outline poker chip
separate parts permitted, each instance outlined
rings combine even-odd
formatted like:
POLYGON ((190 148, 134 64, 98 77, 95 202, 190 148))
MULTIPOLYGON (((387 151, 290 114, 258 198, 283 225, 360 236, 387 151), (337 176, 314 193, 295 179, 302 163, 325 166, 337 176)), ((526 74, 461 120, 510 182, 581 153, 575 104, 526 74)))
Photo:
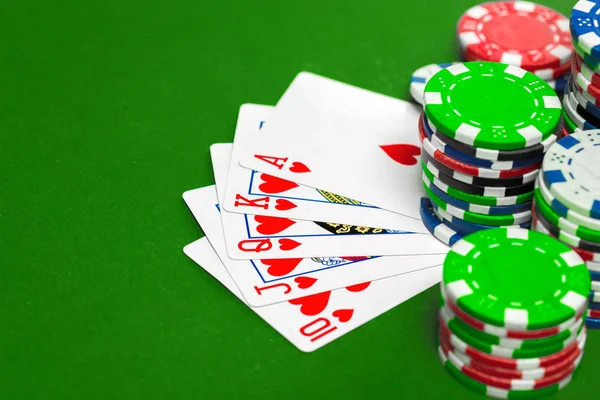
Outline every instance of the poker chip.
POLYGON ((469 165, 500 171, 509 170, 531 166, 531 165, 540 163, 542 159, 542 155, 523 160, 505 161, 493 161, 482 159, 463 153, 442 141, 433 132, 430 127, 425 114, 422 114, 419 123, 419 129, 420 133, 423 132, 436 149, 446 154, 450 157, 469 165))
POLYGON ((555 133, 544 140, 540 143, 522 149, 501 151, 475 147, 460 142, 440 132, 436 127, 429 119, 424 119, 424 122, 439 140, 473 157, 495 161, 504 161, 525 160, 536 159, 543 156, 549 147, 555 143, 560 132, 560 125, 557 126, 555 133))
POLYGON ((553 210, 546 202, 540 192, 539 185, 540 187, 539 181, 534 193, 534 200, 539 210, 548 220, 551 223, 555 226, 565 231, 584 239, 592 241, 600 241, 600 231, 596 231, 583 226, 581 226, 567 219, 562 217, 553 210))
MULTIPOLYGON (((571 247, 586 263, 586 265, 590 271, 595 271, 594 266, 599 265, 600 267, 600 263, 595 262, 595 260, 600 260, 600 253, 597 253, 579 248, 568 243, 564 243, 571 247)), ((557 238, 556 236, 545 227, 543 223, 540 223, 537 215, 534 208, 532 209, 532 229, 550 236, 557 238)), ((600 269, 595 270, 600 272, 600 269)))
POLYGON ((600 218, 600 178, 597 174, 600 152, 599 142, 600 138, 600 130, 596 131, 578 132, 562 139, 550 149, 543 162, 543 173, 544 181, 553 195, 565 205, 582 215, 594 218, 600 218))
POLYGON ((583 319, 583 312, 569 319, 558 325, 548 328, 533 330, 523 330, 500 327, 486 323, 468 314, 446 296, 445 286, 441 285, 441 293, 443 302, 442 306, 446 306, 464 322, 470 326, 480 331, 485 332, 500 337, 519 339, 541 339, 555 336, 577 324, 583 319))
POLYGON ((569 32, 567 18, 558 12, 544 6, 533 3, 520 1, 511 1, 507 2, 491 2, 475 6, 466 11, 459 20, 457 27, 458 37, 462 50, 481 60, 494 61, 517 66, 527 70, 538 70, 544 68, 557 67, 569 61, 572 53, 571 36, 569 32))
POLYGON ((535 179, 538 170, 541 165, 540 163, 518 168, 506 170, 496 170, 479 167, 467 164, 453 158, 436 148, 427 138, 424 134, 420 137, 423 148, 431 158, 439 163, 448 170, 456 172, 457 174, 474 177, 472 178, 454 178, 477 185, 480 180, 482 185, 492 183, 492 187, 496 181, 507 182, 515 182, 515 185, 523 184, 535 179))
POLYGON ((566 115, 575 126, 581 130, 594 130, 597 128, 587 121, 587 120, 577 113, 576 108, 577 107, 573 107, 571 98, 568 94, 563 97, 563 101, 564 109, 566 115))
POLYGON ((410 82, 409 90, 411 95, 416 102, 423 105, 423 101, 424 93, 425 86, 428 80, 438 72, 443 69, 455 64, 456 63, 442 63, 438 64, 432 64, 422 67, 418 69, 411 75, 410 82))
MULTIPOLYGON (((452 351, 459 360, 477 370, 493 376, 495 376, 512 379, 538 379, 551 376, 565 370, 576 368, 583 356, 583 351, 575 352, 563 360, 549 367, 526 370, 515 370, 507 369, 487 364, 471 358, 456 348, 452 351)), ((450 348, 444 340, 439 343, 446 349, 450 350, 450 348)))
POLYGON ((590 291, 589 296, 589 301, 591 302, 600 303, 600 292, 592 291, 590 291))
POLYGON ((577 104, 576 111, 585 118, 585 115, 591 115, 595 122, 600 119, 600 107, 596 106, 595 102, 591 102, 580 92, 573 87, 571 84, 568 89, 565 90, 565 96, 570 95, 571 97, 571 104, 577 104))
MULTIPOLYGON (((447 184, 437 177, 441 175, 438 170, 434 167, 434 172, 429 170, 425 162, 422 159, 421 165, 423 170, 423 174, 439 189, 452 196, 461 200, 475 204, 491 206, 506 206, 526 203, 531 201, 533 197, 533 191, 527 192, 521 195, 500 197, 482 196, 465 192, 449 185, 453 184, 452 179, 448 177, 443 177, 451 184, 447 184)), ((458 186, 462 184, 461 182, 457 182, 458 186)))
POLYGON ((582 52, 590 55, 595 58, 600 58, 600 31, 598 27, 599 20, 598 14, 600 11, 600 3, 596 0, 580 0, 573 7, 570 19, 570 29, 574 42, 582 52))
POLYGON ((588 302, 588 309, 591 310, 600 311, 600 303, 590 302, 588 302))
POLYGON ((592 318, 586 318, 585 321, 586 327, 589 329, 600 329, 600 319, 592 318))
POLYGON ((558 216, 574 223, 593 230, 600 231, 600 220, 589 217, 572 210, 555 198, 547 187, 542 174, 538 178, 538 184, 539 192, 545 203, 549 205, 558 216))
POLYGON ((569 245, 569 246, 578 248, 596 253, 600 253, 600 243, 584 240, 552 224, 540 211, 534 200, 532 211, 534 219, 537 219, 538 224, 541 224, 546 230, 550 232, 552 236, 569 245))
POLYGON ((434 204, 441 209, 454 216, 468 222, 496 226, 514 225, 529 222, 531 219, 531 211, 529 210, 517 214, 501 215, 491 215, 474 213, 453 206, 445 202, 433 193, 424 181, 423 185, 427 195, 434 204))
POLYGON ((558 94, 562 94, 564 90, 570 79, 570 76, 564 76, 556 79, 547 81, 548 85, 558 94))
POLYGON ((565 122, 565 126, 569 133, 570 134, 575 133, 573 132, 581 131, 581 130, 571 119, 566 112, 563 115, 564 120, 565 122))
POLYGON ((470 343, 479 350, 489 354, 493 354, 504 357, 515 358, 528 358, 552 354, 563 349, 575 341, 583 326, 583 319, 569 329, 562 332, 558 335, 551 337, 540 339, 527 339, 529 340, 509 339, 495 336, 478 330, 471 327, 453 314, 447 307, 440 308, 440 315, 450 330, 464 341, 470 343))
POLYGON ((576 96, 571 92, 570 88, 565 89, 564 98, 568 97, 570 103, 573 110, 586 121, 590 124, 594 126, 600 126, 600 119, 592 113, 596 112, 595 108, 596 107, 588 103, 585 103, 587 107, 585 107, 578 101, 576 96))
POLYGON ((524 330, 545 328, 557 325, 575 316, 586 308, 586 296, 589 292, 590 284, 590 277, 584 262, 571 248, 548 236, 532 231, 510 228, 500 228, 481 231, 464 238, 453 245, 445 259, 442 279, 448 299, 468 314, 488 323, 501 327, 524 330), (523 269, 520 260, 528 260, 528 267, 523 269), (521 280, 512 279, 515 274, 521 276, 521 280), (533 286, 529 284, 534 278, 537 284, 533 286))
MULTIPOLYGON (((510 187, 521 186, 534 181, 538 174, 538 169, 528 172, 520 176, 516 176, 508 178, 486 178, 475 176, 465 174, 437 160, 427 152, 426 159, 430 161, 440 171, 458 181, 471 185, 497 187, 510 187)), ((425 148, 425 142, 422 147, 425 148)))
POLYGON ((425 88, 425 111, 432 126, 438 127, 440 133, 466 145, 493 150, 507 150, 522 149, 541 143, 555 133, 561 122, 561 107, 559 98, 550 86, 540 78, 520 68, 503 64, 488 62, 467 62, 460 64, 456 64, 440 71, 429 80, 425 88), (478 102, 473 102, 473 98, 479 98, 478 102), (531 116, 540 115, 536 119, 531 116))
POLYGON ((569 91, 575 95, 578 100, 581 98, 594 105, 597 107, 600 107, 600 101, 589 94, 582 89, 577 83, 575 79, 570 79, 565 89, 565 91, 568 86, 569 91))
POLYGON ((425 226, 431 234, 444 243, 451 246, 463 237, 441 222, 432 210, 431 204, 429 198, 421 197, 420 212, 421 218, 425 226))
POLYGON ((422 153, 421 157, 423 166, 433 175, 441 181, 448 185, 453 187, 461 191, 472 194, 485 197, 492 197, 503 198, 524 195, 532 191, 534 187, 534 181, 520 186, 508 187, 489 187, 473 185, 459 181, 441 172, 431 161, 427 156, 426 153, 422 153))
POLYGON ((448 345, 461 351, 470 357, 479 361, 489 364, 508 369, 522 370, 535 369, 542 367, 551 366, 566 359, 571 356, 574 352, 578 352, 582 341, 585 341, 587 334, 585 329, 582 330, 576 341, 562 350, 549 356, 518 359, 497 356, 483 352, 469 345, 458 337, 440 320, 440 341, 444 340, 448 345))
MULTIPOLYGON (((568 74, 571 68, 571 62, 570 60, 559 66, 551 68, 529 69, 528 72, 529 72, 546 81, 546 82, 564 77, 567 73, 568 74)), ((474 62, 477 61, 483 61, 478 57, 468 51, 463 51, 463 54, 466 61, 474 62)))
MULTIPOLYGON (((448 213, 444 210, 438 207, 435 203, 431 202, 433 211, 440 220, 446 225, 457 232, 462 236, 466 236, 472 233, 487 229, 497 228, 497 226, 493 226, 481 224, 465 221, 448 213)), ((531 223, 527 222, 519 225, 510 225, 509 227, 529 229, 531 228, 531 223)))
POLYGON ((527 202, 519 204, 500 206, 489 206, 472 203, 452 196, 443 191, 431 182, 425 173, 423 173, 422 178, 424 184, 438 197, 447 203, 464 210, 475 213, 491 215, 506 215, 519 213, 529 211, 531 210, 531 202, 527 202))

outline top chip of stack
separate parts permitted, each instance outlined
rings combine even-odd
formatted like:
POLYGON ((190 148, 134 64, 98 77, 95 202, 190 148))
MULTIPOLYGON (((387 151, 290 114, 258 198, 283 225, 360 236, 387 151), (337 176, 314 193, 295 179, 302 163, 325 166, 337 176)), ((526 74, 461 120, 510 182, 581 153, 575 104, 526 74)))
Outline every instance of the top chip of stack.
POLYGON ((500 398, 532 398, 553 393, 563 388, 569 381, 582 356, 586 334, 582 319, 587 307, 587 294, 590 288, 590 278, 582 259, 569 247, 546 235, 524 229, 500 228, 478 232, 455 242, 444 262, 442 285, 442 305, 440 311, 440 345, 438 352, 446 369, 460 382, 485 395, 500 398))
POLYGON ((565 87, 570 69, 573 49, 568 20, 565 16, 550 8, 527 1, 501 1, 499 2, 490 2, 472 7, 461 16, 457 25, 457 33, 464 58, 469 61, 479 60, 500 62, 516 66, 531 72, 545 80, 561 94, 565 87))

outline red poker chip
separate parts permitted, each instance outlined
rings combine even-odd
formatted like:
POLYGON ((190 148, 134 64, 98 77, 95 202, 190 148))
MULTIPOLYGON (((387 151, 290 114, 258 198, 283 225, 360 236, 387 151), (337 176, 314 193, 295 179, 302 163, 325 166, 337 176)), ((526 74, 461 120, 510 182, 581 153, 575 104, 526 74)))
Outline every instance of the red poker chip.
POLYGON ((567 129, 566 126, 563 126, 562 133, 560 137, 561 138, 565 137, 570 135, 570 133, 567 129))
MULTIPOLYGON (((544 80, 552 80, 560 78, 568 74, 571 69, 571 60, 566 62, 566 63, 554 68, 531 69, 527 70, 544 80)), ((487 61, 479 57, 468 51, 463 51, 464 58, 468 61, 487 61)))
MULTIPOLYGON (((549 367, 563 361, 568 358, 575 352, 581 352, 580 345, 580 341, 577 340, 572 343, 560 351, 548 356, 526 359, 518 359, 502 357, 486 353, 476 349, 463 342, 463 348, 466 344, 466 349, 459 349, 468 356, 475 360, 506 369, 510 369, 514 370, 521 369, 533 369, 549 367), (526 364, 530 367, 523 368, 526 364)), ((454 350, 453 340, 460 340, 451 331, 440 316, 439 318, 440 328, 440 341, 444 341, 454 350)))
POLYGON ((508 1, 506 2, 494 2, 478 5, 469 9, 460 18, 457 27, 457 31, 462 50, 480 60, 500 62, 520 67, 531 71, 549 68, 556 68, 568 62, 572 58, 573 50, 569 28, 569 20, 563 15, 554 10, 534 3, 522 1, 508 1))
POLYGON ((521 380, 525 379, 529 379, 534 376, 538 378, 548 377, 558 373, 574 365, 573 364, 581 354, 581 352, 574 352, 563 360, 557 363, 547 367, 529 370, 509 369, 500 367, 470 358, 466 354, 455 348, 451 350, 451 345, 445 340, 440 340, 440 344, 444 350, 452 351, 458 356, 462 356, 463 359, 468 359, 471 367, 489 375, 496 376, 504 378, 521 380))
POLYGON ((542 163, 533 164, 528 166, 507 170, 493 170, 479 167, 464 163, 449 156, 438 149, 428 140, 421 123, 419 125, 419 134, 423 149, 425 151, 434 159, 450 169, 472 176, 494 179, 502 179, 522 176, 528 173, 539 169, 542 163))
POLYGON ((576 57, 573 60, 572 71, 572 75, 579 86, 587 93, 596 99, 600 101, 600 75, 592 72, 591 80, 581 72, 582 64, 583 59, 576 57))
POLYGON ((600 319, 600 310, 596 310, 588 309, 587 312, 587 317, 589 318, 600 319))
POLYGON ((565 368, 550 375, 536 379, 513 379, 490 374, 477 369, 470 365, 463 362, 456 357, 455 353, 451 349, 447 342, 441 342, 442 350, 448 358, 451 358, 451 363, 465 375, 483 384, 506 390, 510 390, 517 386, 521 386, 525 384, 531 385, 531 390, 539 389, 553 385, 561 381, 573 372, 577 368, 575 364, 569 365, 565 368))

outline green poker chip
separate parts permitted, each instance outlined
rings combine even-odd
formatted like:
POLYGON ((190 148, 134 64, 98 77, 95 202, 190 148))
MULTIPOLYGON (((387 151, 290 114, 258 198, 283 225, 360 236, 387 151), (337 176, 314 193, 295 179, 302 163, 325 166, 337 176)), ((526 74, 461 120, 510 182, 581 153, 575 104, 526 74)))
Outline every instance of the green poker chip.
MULTIPOLYGON (((539 187, 534 188, 535 203, 542 214, 555 226, 582 239, 596 242, 600 242, 600 231, 594 230, 577 224, 562 217, 553 210, 550 205, 548 205, 542 195, 539 187)), ((543 184, 538 180, 537 185, 543 184)))
MULTIPOLYGON (((551 355, 559 352, 575 342, 579 334, 583 328, 583 325, 580 326, 578 331, 570 335, 566 338, 560 341, 550 342, 543 346, 518 349, 505 347, 493 344, 484 340, 479 337, 472 335, 459 324, 457 322, 457 318, 453 319, 446 315, 442 317, 446 320, 447 325, 451 332, 464 342, 476 349, 485 353, 501 357, 517 359, 522 359, 537 358, 551 355)), ((443 308, 439 311, 443 314, 447 311, 443 308)))
POLYGON ((560 332, 555 335, 542 338, 526 339, 518 339, 502 337, 477 329, 471 326, 454 314, 450 308, 444 305, 443 297, 441 295, 441 307, 442 311, 448 318, 448 325, 451 330, 456 325, 457 331, 464 332, 467 336, 475 339, 489 347, 506 348, 520 350, 529 350, 542 349, 551 346, 557 346, 576 337, 583 327, 584 318, 580 319, 567 329, 560 332))
POLYGON ((472 378, 466 375, 454 365, 445 355, 441 347, 442 346, 438 346, 438 354, 443 365, 452 377, 468 388, 480 394, 496 398, 511 399, 522 399, 537 398, 550 395, 558 392, 570 383, 572 376, 571 374, 561 381, 553 385, 543 388, 526 391, 509 390, 487 385, 472 378))
POLYGON ((449 214, 464 221, 487 225, 496 226, 518 225, 520 224, 529 222, 532 216, 531 211, 524 211, 516 214, 500 215, 492 215, 476 213, 464 210, 449 204, 444 201, 432 192, 424 180, 423 182, 423 186, 429 199, 443 210, 449 214))
POLYGON ((423 161, 421 163, 424 174, 435 186, 449 195, 464 201, 474 204, 489 206, 501 206, 519 204, 531 201, 533 197, 533 192, 524 193, 519 195, 503 197, 495 197, 483 196, 464 192, 452 187, 437 179, 431 171, 430 172, 426 165, 423 161))
POLYGON ((575 124, 567 114, 568 113, 564 113, 564 118, 566 129, 570 132, 568 133, 573 133, 577 131, 578 129, 577 125, 575 124))
POLYGON ((459 142, 473 147, 496 150, 513 150, 526 148, 541 143, 555 132, 561 122, 562 109, 560 100, 553 89, 541 78, 520 68, 500 63, 479 61, 456 64, 440 71, 429 80, 425 88, 425 112, 429 120, 444 134, 459 142))
POLYGON ((570 247, 551 237, 538 232, 514 228, 499 228, 476 232, 455 243, 450 250, 444 262, 443 281, 448 299, 468 314, 486 323, 503 328, 522 330, 535 330, 554 327, 583 312, 587 306, 587 300, 591 287, 590 275, 584 262, 570 247))

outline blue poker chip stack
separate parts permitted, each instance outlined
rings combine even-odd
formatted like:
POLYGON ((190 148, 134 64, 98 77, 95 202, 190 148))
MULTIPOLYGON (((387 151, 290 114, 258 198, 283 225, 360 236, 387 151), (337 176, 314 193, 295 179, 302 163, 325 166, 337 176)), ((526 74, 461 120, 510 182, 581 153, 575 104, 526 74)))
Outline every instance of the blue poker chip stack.
POLYGON ((597 174, 596 164, 600 158, 600 130, 588 130, 584 132, 579 131, 561 139, 549 149, 542 163, 542 169, 537 179, 534 193, 532 229, 557 238, 572 248, 586 263, 593 283, 589 297, 589 307, 586 317, 586 326, 591 329, 600 329, 600 190, 600 178, 597 174))
POLYGON ((570 133, 583 130, 592 130, 600 128, 600 29, 598 25, 600 18, 598 14, 600 10, 600 0, 585 0, 576 2, 573 8, 570 19, 570 28, 575 52, 571 69, 571 76, 564 89, 563 103, 565 118, 565 128, 570 133))

